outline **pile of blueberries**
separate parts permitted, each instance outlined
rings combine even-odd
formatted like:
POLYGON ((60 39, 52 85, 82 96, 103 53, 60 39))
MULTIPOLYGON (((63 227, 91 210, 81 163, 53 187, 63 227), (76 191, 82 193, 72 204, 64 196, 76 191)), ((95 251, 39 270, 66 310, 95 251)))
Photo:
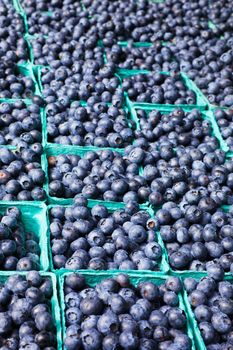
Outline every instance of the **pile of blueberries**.
MULTIPOLYGON (((125 155, 109 150, 103 150, 89 151, 79 155, 65 154, 48 157, 49 171, 49 190, 50 196, 60 198, 72 198, 78 194, 90 199, 97 199, 127 203, 131 201, 141 203, 148 202, 155 206, 159 206, 167 202, 172 201, 180 205, 186 202, 186 195, 190 190, 199 191, 198 200, 208 196, 213 200, 216 208, 221 205, 233 203, 232 171, 233 172, 232 160, 227 160, 224 152, 220 150, 217 138, 210 136, 206 136, 202 144, 198 139, 192 139, 192 146, 180 145, 174 149, 174 143, 167 141, 150 143, 143 137, 138 138, 133 145, 127 146, 124 150, 125 155)), ((201 134, 200 129, 196 130, 201 134)))
POLYGON ((24 26, 23 19, 16 11, 12 5, 12 2, 5 0, 1 0, 0 5, 0 52, 1 62, 8 62, 9 59, 12 64, 17 63, 21 63, 25 62, 28 58, 28 49, 26 41, 23 39, 22 35, 24 32, 24 26))
POLYGON ((169 46, 164 46, 161 42, 157 42, 152 46, 148 47, 138 46, 140 47, 135 47, 133 42, 128 42, 128 45, 126 47, 116 44, 111 47, 105 49, 107 61, 115 63, 119 67, 125 69, 138 69, 154 71, 179 71, 179 64, 174 58, 174 54, 169 46))
MULTIPOLYGON (((140 164, 134 163, 118 152, 107 149, 103 150, 89 151, 82 155, 63 154, 56 156, 52 156, 48 157, 49 171, 49 193, 51 197, 66 198, 72 198, 76 195, 80 194, 87 198, 118 202, 121 201, 132 201, 141 202, 145 201, 146 197, 144 193, 140 196, 140 190, 146 182, 143 176, 139 175, 140 164)), ((142 160, 144 155, 143 150, 139 149, 140 153, 139 155, 142 160)))
POLYGON ((85 39, 85 43, 81 42, 78 38, 73 38, 73 40, 68 43, 66 37, 59 34, 53 33, 52 36, 49 32, 48 35, 44 36, 43 35, 32 37, 30 40, 32 47, 34 59, 34 63, 39 65, 50 66, 56 68, 64 66, 68 68, 71 62, 77 66, 77 62, 82 65, 86 60, 93 60, 103 65, 104 63, 104 48, 100 45, 95 37, 89 38, 90 42, 88 43, 85 39))
POLYGON ((196 42, 195 44, 196 48, 194 56, 190 57, 190 54, 188 55, 178 52, 178 56, 183 57, 182 62, 182 68, 201 90, 208 99, 211 104, 218 106, 222 106, 231 107, 233 104, 233 87, 232 64, 232 46, 233 42, 232 37, 227 40, 212 40, 212 44, 211 48, 206 44, 201 50, 196 42))
POLYGON ((65 301, 66 337, 64 341, 67 350, 79 349, 99 349, 108 350, 112 349, 133 350, 176 349, 191 350, 192 346, 191 340, 187 334, 187 321, 186 316, 180 305, 179 298, 179 294, 182 289, 181 281, 176 277, 169 277, 163 283, 158 286, 154 283, 149 281, 141 282, 136 286, 132 285, 128 275, 124 274, 120 274, 112 278, 107 278, 99 282, 94 286, 88 284, 84 276, 76 273, 71 273, 65 277, 64 287, 65 297, 65 301))
POLYGON ((56 329, 52 315, 51 306, 51 298, 53 294, 52 282, 50 277, 43 277, 36 271, 33 270, 24 275, 15 274, 5 278, 5 280, 1 279, 0 286, 0 301, 1 305, 0 320, 0 345, 2 349, 20 350, 25 349, 37 350, 44 349, 54 350, 57 349, 56 329))
POLYGON ((162 222, 160 229, 160 233, 168 252, 170 265, 173 269, 178 271, 187 270, 203 271, 204 270, 211 271, 216 268, 223 274, 230 271, 233 272, 233 240, 231 235, 233 222, 232 211, 226 212, 217 207, 216 203, 211 197, 207 195, 201 198, 199 190, 191 190, 185 196, 188 200, 181 208, 172 202, 164 204, 162 208, 157 213, 157 217, 160 224, 162 222))
POLYGON ((40 156, 41 156, 42 148, 41 144, 34 145, 30 148, 26 147, 21 150, 12 150, 5 148, 0 148, 0 199, 6 201, 15 201, 13 200, 28 201, 32 200, 39 201, 44 201, 46 198, 46 194, 43 185, 45 178, 45 173, 41 167, 40 156))
POLYGON ((28 76, 24 76, 23 74, 18 71, 18 68, 12 58, 5 60, 1 60, 0 65, 0 99, 31 99, 35 91, 35 84, 32 78, 28 76))
POLYGON ((40 147, 42 140, 40 108, 37 104, 31 104, 27 106, 22 100, 18 100, 12 103, 6 102, 0 103, 0 145, 8 145, 10 144, 15 146, 18 148, 27 147, 28 144, 33 145, 32 147, 35 151, 36 147, 38 147, 38 152, 40 148, 42 153, 42 148, 40 147))
POLYGON ((155 73, 143 74, 138 74, 128 78, 123 81, 122 85, 123 91, 127 92, 128 96, 132 101, 141 102, 145 102, 155 104, 183 104, 190 105, 188 104, 196 105, 196 97, 195 92, 187 88, 186 84, 182 78, 179 73, 174 72, 169 75, 156 72, 155 73))
POLYGON ((134 133, 134 123, 129 118, 128 111, 123 108, 119 108, 115 106, 110 106, 105 103, 96 103, 92 105, 82 105, 79 101, 75 101, 68 107, 58 102, 50 103, 46 106, 47 122, 47 130, 48 140, 51 142, 66 145, 89 146, 119 148, 123 148, 132 143, 135 136, 134 133))
POLYGON ((141 128, 135 132, 137 138, 145 138, 150 143, 161 145, 166 142, 172 143, 173 147, 194 145, 197 146, 204 143, 209 140, 209 136, 213 134, 210 120, 208 120, 197 108, 187 112, 180 108, 176 108, 169 112, 155 109, 148 110, 137 109, 136 111, 138 120, 141 128))
POLYGON ((112 211, 103 204, 97 204, 90 208, 87 202, 84 198, 76 197, 74 205, 66 208, 59 206, 55 206, 50 211, 50 217, 51 249, 53 257, 53 264, 56 269, 63 268, 74 270, 86 269, 97 270, 152 270, 150 271, 160 270, 159 262, 161 262, 162 248, 158 242, 154 229, 154 221, 146 210, 140 210, 138 203, 129 202, 123 209, 112 211))
POLYGON ((91 105, 99 102, 110 103, 114 106, 121 107, 123 102, 123 92, 121 87, 119 78, 115 74, 115 65, 111 63, 102 65, 102 63, 95 60, 87 60, 83 63, 74 58, 65 55, 63 64, 62 59, 58 61, 54 68, 43 68, 41 72, 42 75, 41 80, 43 87, 42 92, 46 102, 53 102, 57 99, 60 99, 62 104, 76 100, 81 100, 86 101, 91 105))

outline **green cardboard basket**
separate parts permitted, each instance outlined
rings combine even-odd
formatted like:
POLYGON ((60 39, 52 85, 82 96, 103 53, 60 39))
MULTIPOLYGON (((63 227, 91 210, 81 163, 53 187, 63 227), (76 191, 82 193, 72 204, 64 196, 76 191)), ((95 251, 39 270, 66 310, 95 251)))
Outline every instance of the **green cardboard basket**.
MULTIPOLYGON (((136 125, 137 130, 140 130, 140 121, 137 115, 137 110, 143 110, 149 113, 149 112, 153 110, 157 110, 161 112, 162 114, 166 114, 171 112, 175 109, 180 108, 178 105, 171 105, 149 104, 143 104, 145 105, 132 103, 132 102, 126 94, 126 104, 131 113, 131 117, 135 123, 136 125)), ((200 110, 202 119, 210 121, 212 130, 212 135, 216 137, 219 142, 220 148, 222 150, 225 152, 228 152, 229 148, 223 138, 220 131, 217 123, 215 119, 214 114, 212 110, 200 110)), ((182 109, 186 112, 192 111, 191 110, 186 104, 182 109)))
MULTIPOLYGON (((42 276, 51 279, 53 288, 53 294, 51 298, 51 311, 54 322, 56 329, 57 349, 58 350, 62 350, 63 347, 62 338, 61 315, 60 310, 58 299, 57 281, 56 277, 53 273, 47 272, 43 272, 44 271, 40 272, 41 277, 42 276)), ((27 275, 27 272, 1 272, 0 275, 0 281, 4 283, 10 276, 17 274, 25 276, 27 275)))
MULTIPOLYGON (((43 126, 44 122, 43 117, 43 108, 40 108, 40 118, 41 124, 42 142, 42 146, 45 146, 45 142, 43 132, 43 126)), ((12 104, 18 101, 20 100, 15 99, 0 99, 0 106, 1 104, 1 103, 5 103, 12 104)), ((32 100, 28 99, 20 99, 21 102, 22 101, 28 106, 32 104, 32 100)), ((13 149, 17 149, 17 147, 16 146, 8 145, 0 145, 0 147, 7 146, 9 148, 13 149)))
MULTIPOLYGON (((162 274, 162 275, 168 273, 169 269, 169 263, 168 265, 167 255, 165 251, 165 247, 159 232, 155 232, 155 239, 160 245, 162 249, 162 257, 160 262, 159 265, 160 270, 158 271, 151 271, 147 270, 143 271, 143 273, 144 274, 150 274, 154 272, 155 273, 159 275, 162 274)), ((113 213, 115 210, 122 209, 125 207, 124 203, 110 202, 103 201, 97 200, 88 200, 88 208, 94 208, 92 207, 98 204, 104 205, 107 208, 110 213, 113 213)), ((49 253, 50 265, 53 272, 60 274, 64 271, 70 271, 64 268, 60 269, 55 269, 53 265, 53 260, 50 242, 50 237, 49 240, 49 253)), ((147 211, 151 217, 155 216, 153 210, 145 205, 140 205, 140 209, 143 210, 147 211)), ((50 223, 50 219, 49 215, 50 209, 56 207, 56 205, 49 205, 47 208, 47 225, 49 229, 50 223)), ((141 274, 142 272, 142 271, 136 270, 132 270, 137 274, 141 274)), ((111 272, 115 273, 119 272, 119 270, 111 270, 111 272)), ((126 271, 120 270, 120 271, 128 274, 129 270, 126 271)), ((89 270, 87 270, 95 273, 95 271, 89 270)), ((70 206, 65 206, 66 208, 72 206, 68 205, 70 206)), ((50 231, 49 233, 49 238, 50 236, 50 231)), ((83 271, 85 270, 81 270, 79 271, 83 271)))
MULTIPOLYGON (((182 278, 192 277, 195 278, 200 278, 208 275, 206 270, 201 271, 189 270, 174 270, 170 267, 170 268, 169 273, 169 274, 174 276, 178 276, 182 278)), ((222 208, 221 209, 226 212, 229 211, 230 207, 229 205, 224 205, 220 207, 222 208)), ((164 253, 169 264, 169 266, 170 266, 169 259, 168 253, 166 247, 166 246, 164 243, 165 249, 164 253)), ((225 272, 225 277, 229 278, 231 275, 231 273, 229 272, 225 272)))
MULTIPOLYGON (((48 141, 47 128, 47 120, 46 111, 44 107, 41 111, 42 127, 42 131, 43 145, 44 147, 48 147, 53 146, 59 148, 59 147, 63 147, 63 144, 59 144, 54 142, 50 142, 48 141)), ((128 122, 128 126, 132 131, 132 127, 130 124, 130 120, 132 120, 130 111, 128 107, 129 106, 127 106, 123 104, 122 109, 124 109, 126 115, 126 119, 128 122)), ((68 145, 64 145, 67 146, 71 147, 88 148, 93 147, 93 148, 98 150, 100 148, 99 147, 88 145, 84 146, 68 145)), ((83 101, 80 101, 81 106, 87 106, 87 102, 83 101)), ((105 104, 111 106, 110 102, 105 104)), ((113 150, 116 148, 110 148, 110 147, 108 148, 113 150)), ((118 148, 122 150, 125 148, 123 147, 122 148, 118 148)))
MULTIPOLYGON (((73 200, 73 198, 65 198, 51 197, 49 194, 49 185, 48 168, 48 164, 47 157, 61 155, 61 154, 65 154, 70 155, 68 154, 83 156, 86 152, 91 151, 99 151, 109 149, 122 155, 123 157, 124 153, 124 149, 103 148, 93 147, 71 146, 61 146, 60 144, 58 148, 56 145, 50 145, 45 148, 45 152, 42 156, 42 161, 43 167, 42 167, 45 172, 46 176, 46 180, 45 183, 44 188, 47 194, 48 202, 50 204, 67 205, 72 204, 73 200)), ((139 171, 139 175, 142 175, 143 171, 143 167, 140 167, 139 171)), ((146 202, 142 204, 148 204, 148 202, 146 202)))
POLYGON ((48 271, 50 268, 49 264, 48 249, 49 240, 48 237, 48 226, 46 218, 46 205, 40 202, 10 201, 0 201, 0 214, 4 214, 7 208, 14 206, 20 209, 22 214, 21 219, 24 225, 26 232, 33 232, 39 240, 40 252, 40 271, 48 271))
MULTIPOLYGON (((198 324, 198 322, 196 321, 194 313, 188 299, 188 293, 184 290, 183 294, 183 298, 185 306, 186 312, 188 319, 189 323, 191 326, 193 333, 194 337, 194 341, 197 349, 204 350, 206 350, 207 349, 200 331, 198 324)), ((232 276, 228 276, 223 279, 233 283, 233 281, 232 276)), ((188 277, 193 277, 191 273, 188 277)), ((62 314, 62 321, 63 323, 63 318, 64 316, 62 314)), ((196 278, 199 279, 202 277, 202 276, 198 277, 196 278)))
MULTIPOLYGON (((163 105, 170 106, 176 106, 176 108, 186 108, 190 109, 197 108, 200 110, 204 110, 207 109, 207 102, 204 100, 203 95, 197 87, 193 82, 193 81, 188 78, 185 73, 181 72, 180 71, 180 76, 183 81, 188 89, 193 91, 195 93, 196 97, 196 104, 179 104, 175 105, 165 104, 163 105)), ((116 71, 122 81, 133 76, 140 74, 148 74, 153 73, 153 72, 146 70, 130 70, 118 68, 116 71)), ((150 103, 144 102, 140 102, 132 101, 133 105, 136 107, 138 107, 148 106, 152 104, 150 103)), ((160 74, 169 75, 171 74, 168 72, 159 72, 160 74)))
MULTIPOLYGON (((133 272, 129 272, 128 274, 130 278, 130 282, 135 286, 136 286, 140 283, 145 281, 149 281, 157 285, 162 284, 170 276, 161 276, 155 273, 150 275, 146 276, 142 272, 140 275, 133 272)), ((119 274, 119 271, 114 272, 114 273, 106 271, 105 273, 101 272, 93 273, 89 271, 82 271, 81 273, 85 278, 87 283, 90 287, 94 287, 98 283, 107 278, 110 278, 119 274)), ((64 286, 64 280, 66 276, 70 274, 70 272, 66 272, 59 276, 59 290, 61 310, 62 327, 63 343, 65 339, 66 333, 65 310, 64 286)), ((187 334, 190 338, 192 342, 192 350, 196 349, 194 341, 193 331, 191 327, 189 318, 186 311, 184 301, 181 293, 178 294, 179 300, 179 308, 185 312, 187 319, 187 334)))

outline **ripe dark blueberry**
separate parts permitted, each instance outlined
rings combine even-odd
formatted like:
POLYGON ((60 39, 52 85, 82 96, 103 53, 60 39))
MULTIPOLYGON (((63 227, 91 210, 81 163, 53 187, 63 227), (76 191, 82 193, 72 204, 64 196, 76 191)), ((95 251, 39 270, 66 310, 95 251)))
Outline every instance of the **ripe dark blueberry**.
POLYGON ((150 301, 156 300, 156 299, 159 295, 159 291, 157 286, 155 284, 148 282, 144 282, 146 283, 141 283, 139 286, 140 293, 142 297, 150 301))
POLYGON ((125 331, 121 333, 119 338, 119 342, 122 348, 128 350, 133 349, 137 349, 139 344, 139 340, 138 337, 137 337, 130 332, 125 331))
POLYGON ((86 330, 84 330, 81 334, 81 339, 84 349, 93 350, 99 348, 101 345, 102 337, 100 333, 94 328, 86 330))
POLYGON ((223 333, 227 333, 231 328, 231 321, 229 317, 225 314, 220 312, 213 315, 211 321, 213 326, 215 330, 221 334, 223 333))
POLYGON ((80 309, 84 315, 95 315, 100 314, 103 308, 102 302, 100 299, 96 298, 95 299, 89 298, 85 298, 81 301, 80 305, 80 309))

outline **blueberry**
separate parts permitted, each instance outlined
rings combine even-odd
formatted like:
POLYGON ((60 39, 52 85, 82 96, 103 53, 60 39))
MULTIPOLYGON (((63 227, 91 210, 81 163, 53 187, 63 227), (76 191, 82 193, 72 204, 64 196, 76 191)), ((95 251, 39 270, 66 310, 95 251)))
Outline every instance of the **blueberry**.
POLYGON ((165 304, 172 306, 177 306, 179 304, 179 300, 177 295, 176 293, 171 291, 168 291, 164 293, 163 298, 165 304))
POLYGON ((3 334, 4 334, 10 331, 12 327, 12 320, 10 316, 9 316, 7 312, 1 312, 0 315, 1 322, 0 333, 3 334))
POLYGON ((206 265, 207 272, 209 277, 211 277, 216 280, 222 280, 224 276, 224 270, 222 266, 216 262, 214 261, 210 262, 209 261, 206 265))
POLYGON ((165 284, 168 289, 175 292, 176 293, 181 292, 182 290, 182 284, 181 280, 177 277, 173 277, 173 276, 167 279, 165 284))
POLYGON ((162 326, 159 326, 155 327, 153 336, 154 340, 160 343, 161 343, 169 339, 169 333, 167 328, 162 326))
POLYGON ((225 314, 220 312, 213 314, 213 315, 211 319, 212 324, 215 330, 221 334, 224 333, 222 334, 229 332, 229 331, 231 328, 231 323, 230 318, 225 314))
POLYGON ((139 340, 138 337, 137 337, 130 332, 126 331, 125 331, 121 333, 119 337, 119 342, 122 348, 127 350, 136 349, 137 349, 139 344, 139 340))
POLYGON ((221 296, 225 298, 232 298, 233 296, 233 288, 231 283, 227 281, 221 281, 223 282, 219 282, 218 289, 221 296))
POLYGON ((103 308, 103 305, 101 300, 97 298, 94 299, 90 298, 85 298, 81 301, 80 305, 80 309, 84 315, 96 315, 100 314, 103 308))
POLYGON ((181 309, 177 308, 174 308, 168 311, 168 313, 167 317, 168 317, 169 324, 173 327, 177 329, 183 328, 186 322, 186 317, 184 313, 181 309))
POLYGON ((66 285, 76 291, 78 291, 84 288, 86 283, 85 282, 85 278, 83 276, 76 273, 69 273, 71 274, 67 275, 65 279, 66 285))
POLYGON ((110 335, 106 335, 103 339, 103 344, 102 342, 103 350, 117 350, 119 347, 119 339, 117 335, 115 334, 108 334, 110 335))
POLYGON ((204 340, 205 344, 211 344, 215 336, 215 331, 211 323, 207 322, 202 322, 199 324, 199 328, 201 332, 201 334, 204 340))
MULTIPOLYGON (((82 313, 79 309, 75 307, 70 307, 72 308, 67 309, 66 314, 66 318, 68 325, 79 324, 79 321, 80 323, 82 317, 82 313)), ((40 312, 37 316, 39 317, 41 315, 40 312)))
POLYGON ((85 350, 93 350, 99 348, 101 345, 102 338, 100 333, 94 328, 86 330, 85 330, 81 333, 81 337, 82 345, 85 350))
POLYGON ((166 316, 164 315, 162 311, 158 310, 155 310, 150 314, 149 321, 151 325, 156 327, 159 326, 167 327, 168 325, 168 320, 166 316))
POLYGON ((190 277, 186 278, 184 280, 184 286, 187 292, 189 293, 193 292, 196 287, 197 283, 197 282, 194 278, 190 277))
POLYGON ((116 332, 119 326, 119 322, 117 317, 113 312, 109 311, 100 316, 97 325, 98 330, 103 334, 106 335, 110 332, 116 332))
POLYGON ((143 282, 145 283, 141 283, 138 288, 139 288, 140 293, 142 297, 150 301, 153 301, 157 299, 159 295, 159 291, 157 286, 154 284, 150 282, 143 282))

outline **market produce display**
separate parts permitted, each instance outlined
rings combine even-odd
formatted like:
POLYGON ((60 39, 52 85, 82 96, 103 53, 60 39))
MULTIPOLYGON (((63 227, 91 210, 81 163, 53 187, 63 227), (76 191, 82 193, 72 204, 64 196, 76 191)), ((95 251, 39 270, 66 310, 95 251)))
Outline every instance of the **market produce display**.
POLYGON ((232 350, 233 226, 233 63, 233 15, 232 0, 0 0, 0 350, 232 350))

